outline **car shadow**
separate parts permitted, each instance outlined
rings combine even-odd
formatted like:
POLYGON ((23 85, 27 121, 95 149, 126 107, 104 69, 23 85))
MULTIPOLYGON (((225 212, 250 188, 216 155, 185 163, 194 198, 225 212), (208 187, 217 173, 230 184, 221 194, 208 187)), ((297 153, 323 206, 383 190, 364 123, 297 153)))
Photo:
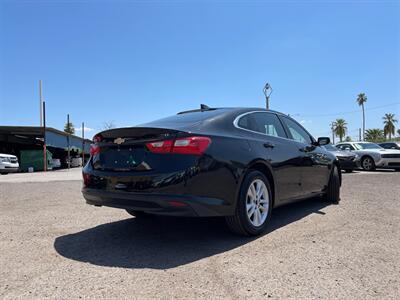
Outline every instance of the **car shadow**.
MULTIPOLYGON (((142 268, 165 269, 171 268, 186 264, 230 250, 257 239, 242 237, 231 234, 226 226, 223 218, 178 218, 154 216, 147 218, 130 218, 97 226, 80 232, 61 236, 55 239, 54 248, 62 256, 73 260, 90 263, 94 265, 127 268, 142 268)), ((323 214, 320 210, 329 204, 319 199, 312 199, 274 209, 267 233, 271 232, 314 213, 323 214)))

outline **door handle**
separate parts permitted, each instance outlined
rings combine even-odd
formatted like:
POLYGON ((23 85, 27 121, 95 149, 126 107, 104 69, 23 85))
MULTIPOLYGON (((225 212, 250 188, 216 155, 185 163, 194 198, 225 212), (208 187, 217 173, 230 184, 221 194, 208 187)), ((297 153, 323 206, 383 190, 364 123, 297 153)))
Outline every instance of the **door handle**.
POLYGON ((270 142, 267 142, 262 145, 266 148, 273 148, 276 146, 274 144, 270 142))

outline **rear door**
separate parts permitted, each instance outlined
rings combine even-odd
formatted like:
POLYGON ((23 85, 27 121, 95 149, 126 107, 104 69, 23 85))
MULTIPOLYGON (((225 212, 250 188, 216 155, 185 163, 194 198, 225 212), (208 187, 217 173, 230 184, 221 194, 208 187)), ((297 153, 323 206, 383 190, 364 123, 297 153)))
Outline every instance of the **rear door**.
POLYGON ((306 130, 299 124, 290 118, 285 116, 280 116, 288 132, 290 138, 296 143, 298 154, 300 158, 302 194, 305 196, 314 193, 318 193, 322 191, 327 183, 329 174, 328 167, 330 160, 325 150, 318 146, 313 145, 314 140, 306 130))
POLYGON ((236 126, 247 131, 246 137, 250 137, 249 141, 256 157, 260 157, 269 162, 273 169, 276 187, 276 194, 277 204, 286 200, 301 196, 301 191, 300 182, 301 178, 300 167, 299 153, 298 149, 294 143, 288 139, 285 130, 276 114, 267 112, 252 112, 244 115, 237 121, 236 126))

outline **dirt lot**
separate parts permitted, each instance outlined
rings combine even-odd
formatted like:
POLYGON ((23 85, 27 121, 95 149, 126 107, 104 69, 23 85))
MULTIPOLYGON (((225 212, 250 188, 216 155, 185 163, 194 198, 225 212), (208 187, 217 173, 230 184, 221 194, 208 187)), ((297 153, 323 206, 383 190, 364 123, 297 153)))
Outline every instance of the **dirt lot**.
POLYGON ((232 236, 220 219, 177 219, 157 217, 141 220, 129 217, 124 211, 108 208, 96 208, 85 204, 80 192, 81 182, 77 181, 79 170, 73 174, 26 176, 15 181, 9 178, 15 175, 2 176, 0 180, 0 299, 27 298, 49 298, 66 299, 89 298, 247 298, 355 298, 400 299, 400 172, 380 172, 344 174, 341 205, 337 206, 330 205, 315 199, 274 210, 269 233, 256 239, 232 236))

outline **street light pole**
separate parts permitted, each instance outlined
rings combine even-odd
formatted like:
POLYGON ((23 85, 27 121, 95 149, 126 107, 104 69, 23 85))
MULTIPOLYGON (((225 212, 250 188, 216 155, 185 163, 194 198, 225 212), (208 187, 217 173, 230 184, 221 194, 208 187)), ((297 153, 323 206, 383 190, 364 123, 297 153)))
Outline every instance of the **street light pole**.
POLYGON ((263 89, 263 92, 266 98, 266 109, 269 110, 270 108, 270 95, 272 94, 273 90, 270 84, 268 83, 266 83, 263 89))
POLYGON ((45 101, 43 101, 43 160, 44 158, 43 164, 44 172, 48 171, 47 170, 47 154, 46 137, 46 114, 45 101))
POLYGON ((40 126, 43 126, 43 103, 44 105, 43 101, 42 86, 42 80, 39 80, 39 100, 40 116, 40 126))
POLYGON ((67 126, 68 130, 67 135, 67 155, 68 169, 70 169, 70 121, 69 114, 67 114, 67 126))
POLYGON ((85 147, 84 132, 84 122, 82 122, 82 168, 84 165, 84 151, 85 147))

